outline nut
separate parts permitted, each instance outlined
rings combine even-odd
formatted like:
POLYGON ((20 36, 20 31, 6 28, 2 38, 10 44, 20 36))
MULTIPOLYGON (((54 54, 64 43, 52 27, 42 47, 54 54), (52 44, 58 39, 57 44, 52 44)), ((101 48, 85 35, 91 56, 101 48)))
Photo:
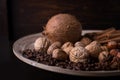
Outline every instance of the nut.
POLYGON ((37 51, 43 52, 47 52, 47 50, 50 44, 50 41, 45 37, 40 37, 36 39, 34 43, 34 49, 37 51))
POLYGON ((87 37, 83 37, 80 41, 82 43, 86 46, 87 45, 93 41, 91 39, 87 37))
POLYGON ((85 63, 87 61, 89 54, 88 54, 86 49, 80 46, 78 47, 74 47, 70 52, 70 56, 69 54, 70 61, 77 63, 80 62, 85 63))
POLYGON ((63 51, 67 52, 65 53, 69 55, 71 50, 75 47, 72 46, 70 46, 63 49, 63 51))
POLYGON ((94 41, 92 42, 88 45, 85 47, 85 48, 92 57, 98 58, 100 52, 102 51, 100 43, 96 42, 98 41, 94 41))
POLYGON ((61 48, 63 49, 70 46, 73 46, 73 43, 69 42, 66 42, 66 44, 65 42, 61 48))
POLYGON ((108 50, 107 46, 101 46, 102 51, 108 51, 108 50))
POLYGON ((115 41, 109 41, 107 45, 108 50, 109 49, 113 49, 117 48, 117 42, 115 41))
POLYGON ((49 47, 47 51, 47 55, 48 53, 49 55, 53 53, 53 50, 61 47, 62 46, 61 42, 55 41, 57 42, 52 43, 49 47))
POLYGON ((98 57, 99 61, 102 62, 106 60, 107 60, 108 55, 109 55, 108 51, 104 51, 100 52, 100 53, 98 57))
POLYGON ((77 46, 80 47, 78 46, 85 47, 85 43, 84 45, 83 43, 79 41, 74 44, 76 48, 77 46))
POLYGON ((52 54, 52 58, 54 58, 58 60, 65 60, 69 57, 68 56, 62 49, 55 49, 52 54))
POLYGON ((71 42, 67 42, 65 43, 64 43, 62 47, 61 47, 63 51, 65 51, 69 56, 69 54, 73 47, 73 44, 71 42))
POLYGON ((114 56, 118 56, 117 55, 119 51, 118 49, 111 49, 110 51, 110 55, 114 56))
POLYGON ((120 60, 120 52, 118 52, 117 56, 120 60))

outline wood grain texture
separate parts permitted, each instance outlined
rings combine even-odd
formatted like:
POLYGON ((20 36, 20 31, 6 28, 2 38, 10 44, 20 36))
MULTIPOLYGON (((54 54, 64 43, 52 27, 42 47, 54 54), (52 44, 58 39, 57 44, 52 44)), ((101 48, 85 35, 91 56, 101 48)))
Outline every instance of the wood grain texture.
POLYGON ((8 33, 7 19, 7 10, 6 6, 7 8, 6 4, 6 0, 0 0, 0 35, 5 35, 5 37, 8 33))
MULTIPOLYGON (((6 0, 0 0, 0 65, 2 65, 8 63, 10 60, 9 47, 8 34, 8 30, 7 17, 7 9, 6 0)), ((4 70, 5 72, 5 69, 4 70)))
POLYGON ((120 24, 120 4, 119 6, 120 1, 118 0, 82 0, 11 0, 12 14, 12 21, 13 27, 14 37, 20 37, 27 34, 39 32, 43 30, 43 28, 41 27, 45 26, 45 25, 50 17, 56 14, 61 13, 69 13, 75 15, 79 20, 82 24, 83 25, 83 29, 105 29, 108 27, 115 26, 117 29, 120 24))

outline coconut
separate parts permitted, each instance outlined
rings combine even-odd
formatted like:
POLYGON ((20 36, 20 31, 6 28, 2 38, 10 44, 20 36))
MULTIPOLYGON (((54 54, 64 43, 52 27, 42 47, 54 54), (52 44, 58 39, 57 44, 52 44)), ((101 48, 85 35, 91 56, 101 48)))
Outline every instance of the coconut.
POLYGON ((74 42, 75 42, 79 40, 81 36, 82 28, 81 24, 77 19, 76 17, 70 14, 58 14, 54 16, 49 19, 44 29, 44 32, 46 36, 50 39, 51 43, 55 42, 56 41, 60 41, 62 43, 69 42, 67 41, 74 42))

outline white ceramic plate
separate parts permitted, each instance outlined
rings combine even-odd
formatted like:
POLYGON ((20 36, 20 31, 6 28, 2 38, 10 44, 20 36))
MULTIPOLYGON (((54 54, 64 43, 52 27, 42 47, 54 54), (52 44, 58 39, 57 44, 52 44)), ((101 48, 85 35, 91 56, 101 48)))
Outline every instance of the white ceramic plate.
MULTIPOLYGON (((71 75, 82 76, 116 76, 120 75, 120 70, 108 71, 77 71, 66 69, 65 69, 58 67, 54 66, 50 66, 43 64, 37 62, 26 58, 22 56, 22 52, 20 51, 22 51, 29 48, 29 49, 33 49, 33 44, 36 39, 41 36, 43 35, 40 33, 35 33, 37 34, 32 34, 21 38, 14 42, 13 47, 13 51, 16 57, 22 61, 26 63, 35 67, 49 71, 55 72, 58 73, 71 75)), ((101 30, 83 30, 82 34, 88 33, 90 32, 94 32, 99 31, 101 30)))

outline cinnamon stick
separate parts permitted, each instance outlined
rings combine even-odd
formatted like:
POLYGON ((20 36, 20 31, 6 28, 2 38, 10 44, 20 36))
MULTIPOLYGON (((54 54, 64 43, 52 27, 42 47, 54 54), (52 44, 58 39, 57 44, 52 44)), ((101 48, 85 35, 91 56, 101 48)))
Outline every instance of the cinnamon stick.
POLYGON ((102 32, 100 32, 102 33, 94 38, 96 40, 97 40, 101 39, 107 36, 117 30, 114 28, 110 28, 108 29, 107 29, 102 32))
POLYGON ((115 30, 117 30, 113 27, 111 27, 107 29, 102 31, 103 32, 98 32, 99 35, 104 34, 110 31, 115 30))
POLYGON ((120 37, 120 33, 115 33, 113 34, 109 34, 106 36, 108 39, 116 37, 120 37))
POLYGON ((106 43, 110 41, 115 41, 120 42, 120 37, 115 37, 115 38, 104 40, 98 42, 101 43, 106 43))

